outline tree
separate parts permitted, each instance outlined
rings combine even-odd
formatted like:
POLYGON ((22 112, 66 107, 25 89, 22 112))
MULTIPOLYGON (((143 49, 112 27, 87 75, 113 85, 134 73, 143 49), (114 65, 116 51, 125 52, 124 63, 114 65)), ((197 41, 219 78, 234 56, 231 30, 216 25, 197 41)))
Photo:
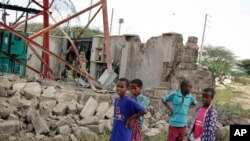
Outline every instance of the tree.
POLYGON ((249 75, 250 75, 250 59, 243 59, 245 60, 240 60, 238 64, 237 62, 237 65, 240 69, 241 70, 249 75))
POLYGON ((202 65, 206 65, 212 73, 215 82, 215 78, 219 83, 223 84, 223 81, 231 76, 232 70, 236 62, 236 56, 229 50, 224 47, 216 46, 217 47, 209 46, 208 46, 204 48, 203 58, 201 62, 202 65))

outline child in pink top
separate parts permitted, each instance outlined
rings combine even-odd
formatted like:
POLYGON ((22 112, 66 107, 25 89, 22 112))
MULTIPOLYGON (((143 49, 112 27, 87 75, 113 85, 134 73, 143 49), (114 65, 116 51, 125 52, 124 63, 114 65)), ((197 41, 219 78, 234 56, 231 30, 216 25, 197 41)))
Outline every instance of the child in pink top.
POLYGON ((216 128, 217 112, 214 107, 213 109, 212 102, 213 99, 215 94, 215 90, 211 88, 207 88, 203 90, 202 96, 202 100, 203 106, 199 108, 195 114, 194 119, 191 125, 190 132, 188 136, 189 137, 189 141, 216 141, 216 136, 215 134, 216 128))

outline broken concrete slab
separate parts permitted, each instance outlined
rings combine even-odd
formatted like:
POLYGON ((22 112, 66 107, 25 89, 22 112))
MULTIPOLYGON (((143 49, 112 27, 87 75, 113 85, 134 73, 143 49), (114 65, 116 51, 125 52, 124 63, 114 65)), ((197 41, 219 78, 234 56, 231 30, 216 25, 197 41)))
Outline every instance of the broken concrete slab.
POLYGON ((111 106, 107 112, 105 114, 105 118, 107 119, 111 119, 114 115, 114 106, 111 106))
POLYGON ((58 116, 62 116, 65 115, 67 106, 67 103, 63 102, 59 102, 56 106, 56 107, 53 108, 53 114, 58 116))
POLYGON ((53 109, 57 104, 56 100, 45 100, 47 101, 42 101, 39 105, 39 107, 46 107, 50 109, 53 109))
POLYGON ((1 134, 7 134, 12 135, 19 132, 20 128, 20 122, 17 120, 6 120, 8 121, 0 122, 0 128, 1 134))
POLYGON ((72 101, 68 103, 67 109, 67 113, 70 114, 76 114, 77 112, 77 106, 76 108, 77 102, 76 101, 72 101))
POLYGON ((46 100, 50 99, 51 100, 55 100, 56 99, 55 96, 56 91, 57 91, 54 86, 51 86, 49 87, 44 90, 43 91, 42 96, 41 94, 41 98, 46 100))
POLYGON ((0 96, 3 97, 7 97, 8 95, 7 91, 4 87, 0 86, 0 96))
POLYGON ((10 104, 15 107, 18 108, 22 107, 22 103, 23 104, 20 97, 16 96, 12 97, 8 99, 9 104, 10 104))
POLYGON ((100 119, 104 119, 106 113, 109 109, 109 103, 107 102, 103 102, 101 103, 100 103, 96 110, 96 114, 95 115, 100 119))
POLYGON ((78 96, 76 95, 78 94, 70 93, 60 92, 56 92, 56 97, 57 101, 60 101, 58 102, 63 101, 68 102, 73 101, 71 100, 77 101, 78 96))
POLYGON ((3 119, 9 118, 8 117, 11 112, 10 108, 6 107, 0 106, 0 117, 3 119))
POLYGON ((59 127, 65 125, 69 125, 70 126, 76 124, 75 120, 69 115, 65 116, 59 117, 59 121, 55 124, 59 127))
POLYGON ((23 94, 25 98, 29 100, 33 98, 40 97, 42 90, 40 84, 37 82, 30 82, 28 83, 27 83, 23 90, 23 94))
POLYGON ((74 134, 70 134, 70 137, 71 141, 78 141, 74 134))
POLYGON ((58 131, 59 133, 64 135, 68 135, 71 134, 71 130, 72 131, 69 125, 64 125, 60 127, 59 126, 58 131))
POLYGON ((38 112, 35 112, 35 110, 30 110, 30 113, 29 114, 31 118, 31 122, 35 130, 36 134, 46 134, 50 131, 46 122, 44 119, 45 118, 42 118, 38 112))
POLYGON ((98 80, 101 84, 101 85, 102 88, 106 88, 111 85, 118 75, 113 71, 110 72, 107 68, 98 80))
POLYGON ((32 101, 31 100, 21 99, 22 107, 26 109, 30 107, 32 105, 32 101))
POLYGON ((89 130, 91 131, 98 134, 102 134, 104 131, 104 125, 102 124, 98 124, 100 125, 87 125, 87 128, 91 129, 89 130))
POLYGON ((77 114, 81 114, 80 113, 84 107, 84 105, 82 104, 77 103, 76 108, 77 106, 77 114))
POLYGON ((99 118, 95 116, 91 116, 93 117, 88 117, 81 120, 80 123, 77 124, 84 126, 89 125, 98 125, 99 123, 99 118))
POLYGON ((67 141, 67 139, 62 135, 57 135, 54 137, 54 141, 67 141))
POLYGON ((6 89, 6 90, 11 89, 12 83, 13 82, 9 81, 6 77, 0 77, 0 86, 6 89))
POLYGON ((10 113, 8 117, 8 120, 19 120, 19 117, 17 115, 10 113))
POLYGON ((84 127, 80 127, 76 129, 75 134, 78 140, 79 140, 82 139, 80 140, 97 141, 98 139, 97 134, 89 130, 88 128, 84 127))
POLYGON ((93 116, 95 112, 97 107, 98 107, 98 104, 96 100, 95 100, 91 97, 90 96, 89 100, 88 100, 80 114, 81 118, 87 118, 93 116))
POLYGON ((23 89, 27 83, 13 83, 12 86, 12 90, 17 91, 19 91, 23 89))

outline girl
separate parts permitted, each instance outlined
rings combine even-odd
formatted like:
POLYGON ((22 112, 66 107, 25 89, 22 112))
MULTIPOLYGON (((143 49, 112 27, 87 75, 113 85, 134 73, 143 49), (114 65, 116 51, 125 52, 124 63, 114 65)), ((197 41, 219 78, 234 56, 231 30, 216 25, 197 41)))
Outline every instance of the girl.
POLYGON ((202 96, 202 100, 203 106, 197 110, 193 121, 191 125, 189 136, 189 140, 192 141, 215 141, 216 139, 216 134, 215 136, 216 128, 217 112, 211 103, 213 99, 215 94, 215 90, 211 88, 207 88, 203 90, 202 96))

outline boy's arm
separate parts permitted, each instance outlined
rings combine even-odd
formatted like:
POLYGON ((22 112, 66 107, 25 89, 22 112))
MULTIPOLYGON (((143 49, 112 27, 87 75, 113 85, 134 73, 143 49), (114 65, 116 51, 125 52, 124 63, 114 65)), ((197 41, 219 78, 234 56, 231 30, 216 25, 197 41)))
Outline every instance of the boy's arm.
POLYGON ((130 120, 136 119, 143 115, 147 113, 147 112, 146 108, 144 111, 138 112, 138 113, 133 115, 127 119, 126 127, 127 126, 128 128, 130 124, 128 124, 132 121, 130 120))
POLYGON ((168 95, 163 96, 162 99, 163 104, 166 106, 169 112, 169 114, 168 112, 169 116, 172 116, 173 114, 173 110, 171 106, 168 104, 173 100, 174 92, 173 92, 168 95))
POLYGON ((190 108, 192 108, 196 106, 197 102, 193 96, 192 95, 191 104, 189 107, 190 108))

